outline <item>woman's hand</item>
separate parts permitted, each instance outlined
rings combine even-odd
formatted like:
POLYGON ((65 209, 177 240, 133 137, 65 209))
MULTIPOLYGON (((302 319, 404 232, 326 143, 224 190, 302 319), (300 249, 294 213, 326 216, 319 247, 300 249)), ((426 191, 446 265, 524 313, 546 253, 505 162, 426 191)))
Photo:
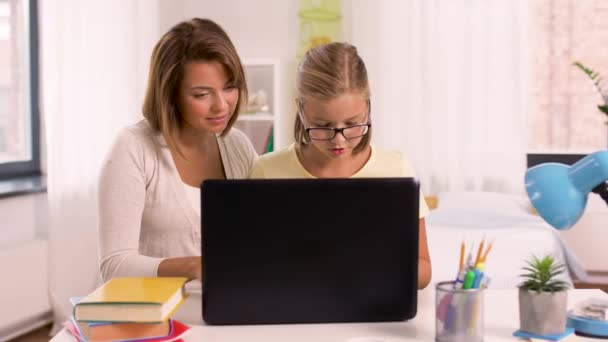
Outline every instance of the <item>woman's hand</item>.
POLYGON ((202 281, 202 259, 199 255, 195 257, 183 257, 169 258, 162 261, 159 265, 157 273, 158 277, 186 277, 189 281, 197 279, 197 280, 202 281))

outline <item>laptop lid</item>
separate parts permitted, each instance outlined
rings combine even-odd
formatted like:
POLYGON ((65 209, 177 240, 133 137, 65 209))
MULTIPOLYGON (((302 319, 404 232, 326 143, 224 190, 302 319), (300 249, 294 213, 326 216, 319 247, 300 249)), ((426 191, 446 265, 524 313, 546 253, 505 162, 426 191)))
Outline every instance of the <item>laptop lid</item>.
POLYGON ((418 261, 419 185, 414 178, 375 178, 371 179, 283 179, 251 180, 209 180, 202 183, 201 194, 203 299, 202 304, 203 319, 209 324, 261 324, 395 321, 413 318, 416 314, 418 261))

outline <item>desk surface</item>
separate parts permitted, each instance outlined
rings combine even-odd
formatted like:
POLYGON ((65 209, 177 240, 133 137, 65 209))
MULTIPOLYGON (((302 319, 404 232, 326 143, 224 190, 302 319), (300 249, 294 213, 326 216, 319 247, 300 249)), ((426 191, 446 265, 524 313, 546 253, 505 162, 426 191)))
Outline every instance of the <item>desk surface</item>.
MULTIPOLYGON (((189 341, 221 342, 228 341, 247 341, 282 342, 286 341, 299 342, 309 341, 322 342, 390 342, 417 341, 434 341, 435 322, 434 317, 434 287, 419 292, 418 313, 414 319, 406 322, 342 324, 261 325, 245 326, 205 326, 201 318, 201 297, 199 293, 192 293, 175 315, 175 318, 192 326, 191 330, 184 340, 189 341)), ((516 288, 508 290, 487 290, 484 299, 484 340, 493 342, 512 341, 523 341, 511 336, 513 332, 519 328, 518 296, 516 288)), ((573 308, 576 303, 591 297, 608 299, 608 294, 598 290, 569 290, 568 307, 573 308)), ((64 329, 50 341, 54 342, 72 342, 76 340, 64 329)), ((598 341, 593 339, 577 338, 576 341, 598 341)))

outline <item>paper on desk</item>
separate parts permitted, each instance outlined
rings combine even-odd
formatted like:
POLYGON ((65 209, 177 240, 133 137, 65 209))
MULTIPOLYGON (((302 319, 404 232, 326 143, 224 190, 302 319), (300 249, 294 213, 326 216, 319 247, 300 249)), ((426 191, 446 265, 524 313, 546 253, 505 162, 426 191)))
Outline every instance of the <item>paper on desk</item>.
POLYGON ((574 314, 578 316, 592 319, 601 320, 605 321, 608 320, 608 300, 604 300, 595 298, 591 298, 578 303, 575 305, 574 314))

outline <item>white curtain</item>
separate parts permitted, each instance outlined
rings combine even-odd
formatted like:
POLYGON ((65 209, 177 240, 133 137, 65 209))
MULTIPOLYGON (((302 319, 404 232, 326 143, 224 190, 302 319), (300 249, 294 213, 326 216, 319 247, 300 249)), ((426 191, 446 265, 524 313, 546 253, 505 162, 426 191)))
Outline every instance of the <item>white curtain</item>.
POLYGON ((527 0, 391 0, 377 1, 355 0, 352 4, 352 41, 359 49, 368 67, 372 91, 372 120, 374 127, 374 141, 378 146, 405 151, 412 161, 426 193, 431 194, 452 190, 478 190, 510 192, 514 193, 523 191, 523 176, 525 171, 527 55, 527 0))
POLYGON ((159 36, 158 1, 144 0, 125 1, 121 0, 42 0, 40 6, 41 61, 41 108, 46 122, 47 134, 48 172, 47 176, 50 213, 49 244, 49 295, 55 318, 54 333, 71 313, 70 297, 86 295, 98 285, 98 276, 96 192, 97 178, 101 163, 118 129, 141 118, 141 106, 151 50, 159 36))

